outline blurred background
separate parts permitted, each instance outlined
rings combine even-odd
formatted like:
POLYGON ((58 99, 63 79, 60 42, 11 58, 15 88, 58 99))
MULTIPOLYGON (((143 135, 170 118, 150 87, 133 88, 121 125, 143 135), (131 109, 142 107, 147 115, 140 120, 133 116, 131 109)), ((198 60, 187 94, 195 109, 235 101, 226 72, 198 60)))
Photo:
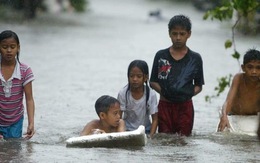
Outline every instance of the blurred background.
MULTIPOLYGON (((29 65, 32 69, 36 79, 33 83, 33 90, 36 107, 35 118, 36 133, 30 141, 16 140, 9 140, 5 142, 0 142, 0 162, 24 162, 28 163, 43 162, 194 162, 260 162, 259 154, 260 148, 258 140, 254 137, 216 133, 216 128, 219 119, 218 112, 226 97, 229 84, 229 76, 241 71, 240 66, 243 54, 251 47, 260 50, 259 19, 259 0, 222 0, 100 0, 0 0, 0 27, 1 31, 9 29, 14 31, 19 35, 21 46, 20 61, 29 65), (167 24, 170 18, 177 14, 183 14, 189 16, 192 22, 192 35, 187 43, 191 49, 201 54, 203 60, 205 83, 202 92, 193 98, 195 109, 195 115, 193 133, 191 137, 183 138, 172 135, 168 136, 158 134, 156 139, 150 140, 144 148, 131 148, 117 149, 95 148, 86 149, 74 148, 66 148, 66 140, 71 137, 78 136, 86 123, 93 119, 98 118, 94 109, 95 100, 102 95, 107 94, 117 97, 118 91, 127 84, 127 68, 130 62, 135 59, 143 59, 148 63, 150 71, 155 53, 160 49, 169 47, 171 43, 168 34, 167 24), (232 32, 233 27, 237 20, 241 20, 232 32)), ((24 132, 27 126, 27 117, 25 117, 24 126, 24 132)))

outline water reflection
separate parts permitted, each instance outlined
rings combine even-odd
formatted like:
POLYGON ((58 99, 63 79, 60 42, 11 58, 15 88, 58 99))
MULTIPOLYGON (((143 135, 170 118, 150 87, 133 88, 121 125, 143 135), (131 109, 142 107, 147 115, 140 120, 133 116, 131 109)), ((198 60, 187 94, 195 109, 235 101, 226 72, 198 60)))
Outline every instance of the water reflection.
MULTIPOLYGON (((21 42, 21 60, 29 64, 32 68, 36 76, 34 87, 36 110, 35 120, 37 128, 35 136, 29 141, 20 141, 9 140, 5 142, 0 142, 0 162, 102 162, 172 162, 197 162, 201 163, 208 162, 260 162, 260 146, 255 138, 214 133, 218 122, 218 107, 223 103, 225 96, 209 104, 205 103, 204 96, 212 93, 218 77, 227 72, 237 72, 237 63, 232 61, 223 47, 223 43, 230 34, 228 29, 222 27, 219 22, 203 21, 202 14, 196 11, 192 6, 181 3, 173 4, 168 1, 132 0, 90 0, 91 12, 80 15, 65 15, 53 16, 48 15, 32 22, 17 24, 0 23, 1 29, 11 29, 20 34, 21 42), (147 24, 147 13, 155 8, 160 8, 164 18, 168 19, 175 14, 184 13, 190 16, 193 23, 193 34, 188 44, 191 48, 201 53, 204 60, 206 84, 202 93, 194 98, 195 112, 194 130, 191 137, 180 137, 173 135, 156 134, 154 138, 148 141, 146 146, 141 148, 87 148, 66 148, 65 140, 70 137, 77 136, 87 122, 97 117, 94 108, 94 101, 103 94, 108 94, 116 96, 120 88, 127 82, 126 71, 130 60, 143 59, 151 66, 153 57, 158 49, 169 46, 167 27, 167 21, 151 21, 147 24)), ((241 38, 244 40, 237 40, 237 46, 241 52, 251 47, 260 47, 259 39, 241 38)))
POLYGON ((215 142, 221 144, 228 144, 232 145, 241 144, 243 147, 244 145, 246 146, 250 144, 258 144, 260 143, 257 138, 256 136, 243 135, 230 133, 231 132, 218 132, 211 134, 211 136, 208 136, 208 139, 210 139, 215 142))
POLYGON ((149 144, 150 143, 154 145, 169 146, 167 145, 174 146, 184 146, 188 144, 188 142, 186 140, 187 137, 183 136, 180 136, 176 134, 168 134, 162 133, 158 133, 154 135, 152 139, 149 140, 149 144))
POLYGON ((31 142, 21 139, 8 139, 4 141, 1 141, 0 144, 0 161, 1 163, 8 162, 31 162, 30 159, 31 154, 32 156, 33 150, 33 145, 31 142))

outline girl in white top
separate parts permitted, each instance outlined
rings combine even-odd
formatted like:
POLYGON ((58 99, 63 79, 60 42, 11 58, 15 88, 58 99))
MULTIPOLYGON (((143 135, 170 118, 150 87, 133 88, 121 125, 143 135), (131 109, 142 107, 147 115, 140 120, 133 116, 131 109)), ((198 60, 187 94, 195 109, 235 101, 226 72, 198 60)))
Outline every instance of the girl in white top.
POLYGON ((158 113, 158 107, 156 92, 148 86, 149 73, 148 66, 146 62, 142 60, 135 60, 130 63, 128 70, 128 74, 127 72, 128 80, 128 84, 119 91, 118 95, 118 99, 120 103, 120 107, 122 111, 122 116, 125 121, 126 126, 126 130, 131 131, 137 129, 141 125, 145 126, 146 132, 148 135, 149 133, 151 138, 157 130, 158 120, 157 111, 158 113), (150 118, 151 115, 151 120, 150 118))

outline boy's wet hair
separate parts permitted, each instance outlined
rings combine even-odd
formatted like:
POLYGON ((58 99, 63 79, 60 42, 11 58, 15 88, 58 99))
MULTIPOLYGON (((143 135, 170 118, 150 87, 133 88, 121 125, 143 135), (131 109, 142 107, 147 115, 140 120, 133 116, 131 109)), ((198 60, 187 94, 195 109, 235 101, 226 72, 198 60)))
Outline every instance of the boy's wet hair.
MULTIPOLYGON (((149 70, 148 65, 145 61, 141 60, 136 60, 132 61, 129 65, 128 68, 127 76, 129 80, 130 74, 130 72, 132 68, 136 67, 140 69, 142 72, 144 77, 146 75, 148 78, 149 74, 149 70)), ((146 105, 148 100, 149 99, 150 89, 148 85, 148 81, 147 79, 145 83, 146 85, 146 105)), ((130 85, 128 82, 128 87, 125 95, 126 99, 126 109, 127 107, 127 94, 130 89, 130 85)))
POLYGON ((244 65, 250 62, 250 61, 254 61, 258 60, 259 62, 260 58, 260 51, 259 51, 255 49, 249 49, 244 56, 243 63, 244 65))
POLYGON ((119 101, 115 98, 111 96, 107 95, 102 95, 104 96, 99 97, 95 103, 95 109, 98 116, 100 116, 98 115, 102 112, 107 113, 110 107, 116 104, 117 102, 119 105, 119 101))
POLYGON ((181 27, 187 31, 191 31, 191 29, 192 25, 190 20, 189 17, 188 17, 184 15, 177 15, 173 17, 172 17, 169 22, 168 25, 168 30, 171 31, 173 29, 177 27, 181 27))
MULTIPOLYGON (((20 42, 17 34, 14 32, 10 30, 6 30, 0 33, 0 43, 4 40, 10 38, 12 38, 16 40, 18 46, 19 44, 20 46, 20 42)), ((19 62, 19 51, 17 54, 17 59, 19 62)))

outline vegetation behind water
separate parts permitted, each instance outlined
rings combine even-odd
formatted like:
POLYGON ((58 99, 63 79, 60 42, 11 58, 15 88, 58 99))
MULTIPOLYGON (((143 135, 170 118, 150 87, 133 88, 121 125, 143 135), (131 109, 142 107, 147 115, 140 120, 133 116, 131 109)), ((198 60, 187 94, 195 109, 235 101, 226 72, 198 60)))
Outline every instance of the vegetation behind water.
MULTIPOLYGON (((36 18, 38 13, 41 12, 47 12, 49 9, 47 5, 46 7, 45 1, 47 0, 11 0, 13 1, 0 0, 0 18, 5 18, 5 19, 17 17, 19 18, 30 19, 34 19, 36 18)), ((86 9, 88 2, 88 0, 68 0, 68 2, 73 10, 77 12, 84 12, 86 9)), ((61 0, 60 5, 62 5, 62 1, 61 0)))

